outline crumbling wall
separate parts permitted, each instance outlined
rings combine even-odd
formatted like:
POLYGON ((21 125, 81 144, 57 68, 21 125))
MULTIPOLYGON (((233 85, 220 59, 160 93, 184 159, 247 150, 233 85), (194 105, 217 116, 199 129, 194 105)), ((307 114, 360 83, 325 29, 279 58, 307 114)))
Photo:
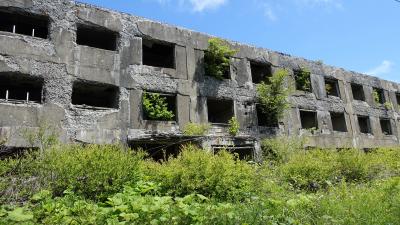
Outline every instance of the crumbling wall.
MULTIPOLYGON (((0 1, 0 11, 24 13, 24 15, 41 15, 49 18, 47 38, 15 33, 9 30, 0 31, 0 75, 6 73, 15 76, 22 74, 43 79, 43 94, 40 102, 14 102, 0 101, 0 133, 7 133, 10 146, 23 146, 27 144, 17 132, 22 128, 36 129, 43 120, 55 124, 65 142, 74 141, 88 143, 139 142, 143 139, 163 137, 183 137, 182 130, 187 123, 211 123, 210 134, 206 137, 196 137, 196 141, 201 140, 203 146, 211 149, 226 145, 231 149, 235 144, 245 150, 253 149, 258 154, 260 139, 277 135, 308 136, 310 146, 342 148, 349 147, 369 148, 399 144, 399 101, 400 85, 395 83, 277 52, 232 42, 228 44, 239 51, 231 58, 230 79, 217 80, 204 73, 204 52, 207 48, 210 36, 196 32, 167 25, 138 17, 67 0, 19 0, 15 1, 0 1), (290 79, 294 79, 294 71, 304 66, 311 71, 312 92, 296 91, 289 99, 292 106, 283 119, 271 127, 259 120, 263 117, 257 114, 256 83, 260 82, 261 77, 270 76, 274 71, 284 68, 290 72, 290 79), (142 95, 144 91, 176 95, 176 121, 150 121, 143 116, 142 95), (226 124, 210 122, 208 99, 232 101, 233 114, 242 126, 238 137, 232 137, 228 134, 226 124), (73 104, 74 85, 78 82, 80 90, 95 90, 89 86, 112 87, 112 100, 102 95, 109 104, 97 104, 99 100, 90 95, 78 104, 73 104), (316 129, 304 129, 301 124, 301 111, 313 112, 317 123, 316 129), (394 106, 390 109, 373 101, 373 88, 381 89, 385 100, 394 106), (372 134, 359 133, 358 116, 369 117, 372 134), (351 84, 360 84, 364 98, 356 101, 353 97, 351 84), (332 124, 332 115, 342 115, 340 128, 332 124), (98 40, 93 40, 90 30, 106 35, 98 40), (334 86, 334 93, 326 91, 326 83, 334 86), (113 41, 113 45, 105 45, 105 39, 113 41), (76 33, 82 27, 84 32, 76 33), (161 61, 157 54, 166 60, 161 61), (389 124, 392 132, 388 132, 389 124)), ((190 141, 189 137, 182 142, 190 141)))

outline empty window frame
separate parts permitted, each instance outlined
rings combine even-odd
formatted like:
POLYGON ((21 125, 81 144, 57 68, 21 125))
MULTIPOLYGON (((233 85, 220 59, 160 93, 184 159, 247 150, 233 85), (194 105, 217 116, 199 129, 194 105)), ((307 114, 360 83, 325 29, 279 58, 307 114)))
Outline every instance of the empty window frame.
POLYGON ((119 88, 113 85, 82 81, 77 81, 73 83, 72 102, 73 105, 82 105, 91 107, 106 108, 112 108, 119 109, 119 88))
POLYGON ((299 69, 297 70, 293 70, 294 74, 296 89, 297 90, 305 91, 307 92, 311 92, 312 90, 311 77, 311 73, 308 71, 304 69, 299 69))
POLYGON ((116 51, 117 47, 117 45, 118 33, 104 28, 79 24, 77 26, 77 44, 106 50, 115 51, 116 51))
POLYGON ((143 98, 146 95, 153 95, 154 98, 150 98, 152 96, 149 96, 149 100, 153 107, 157 108, 162 107, 161 104, 166 104, 167 109, 166 110, 170 112, 172 116, 172 118, 166 118, 170 116, 163 116, 160 114, 152 112, 147 112, 144 105, 143 106, 143 117, 145 120, 162 121, 176 121, 177 108, 176 107, 176 95, 174 94, 160 93, 150 92, 146 92, 143 94, 143 98), (157 107, 156 104, 160 104, 157 107))
POLYGON ((340 97, 340 91, 337 79, 329 78, 325 78, 325 89, 328 97, 329 96, 333 96, 340 97))
POLYGON ((348 131, 347 128, 345 114, 343 113, 331 112, 330 114, 332 125, 333 131, 343 132, 347 132, 348 131))
POLYGON ((313 111, 308 111, 300 110, 300 116, 302 129, 318 129, 318 123, 317 116, 317 112, 313 111))
POLYGON ((159 162, 168 161, 168 159, 172 158, 176 158, 180 153, 181 152, 182 144, 176 144, 168 142, 169 143, 165 142, 155 144, 155 143, 138 142, 136 143, 134 142, 129 144, 132 149, 138 150, 142 150, 147 153, 147 157, 155 161, 159 162))
POLYGON ((380 120, 380 124, 382 132, 385 135, 393 135, 393 133, 390 119, 386 118, 381 118, 380 120))
POLYGON ((261 105, 260 104, 256 104, 256 109, 258 122, 258 126, 271 127, 278 127, 278 122, 277 115, 269 115, 263 111, 263 109, 261 105))
POLYGON ((354 100, 365 101, 365 96, 363 86, 359 84, 352 83, 351 86, 353 98, 354 100))
POLYGON ((367 116, 360 116, 356 117, 358 118, 359 129, 361 133, 366 134, 372 134, 371 124, 370 122, 370 118, 367 116))
POLYGON ((49 27, 49 18, 45 16, 37 15, 33 14, 23 13, 8 11, 9 12, 0 11, 0 31, 10 32, 44 39, 48 39, 49 27))
POLYGON ((400 108, 400 93, 396 93, 396 98, 397 104, 400 108))
POLYGON ((27 103, 31 102, 38 103, 42 103, 43 87, 44 81, 42 78, 29 76, 30 75, 14 74, 0 74, 0 99, 7 102, 22 103, 27 103))
POLYGON ((224 150, 229 152, 232 154, 234 154, 239 158, 237 159, 249 161, 254 159, 254 146, 250 145, 245 145, 229 146, 217 145, 213 145, 212 147, 214 154, 219 154, 217 153, 224 150))
POLYGON ((272 70, 271 65, 254 62, 251 61, 250 63, 252 80, 253 83, 258 84, 262 82, 263 81, 269 83, 268 77, 271 77, 272 75, 272 70))
POLYGON ((174 69, 175 67, 175 45, 170 43, 163 42, 151 40, 144 39, 142 40, 143 52, 143 65, 165 68, 170 68, 174 69))
POLYGON ((384 90, 380 88, 373 88, 373 97, 375 102, 380 104, 384 104, 385 102, 384 90))
POLYGON ((208 119, 209 123, 222 124, 227 124, 232 117, 234 117, 234 104, 232 100, 216 99, 207 99, 208 119))

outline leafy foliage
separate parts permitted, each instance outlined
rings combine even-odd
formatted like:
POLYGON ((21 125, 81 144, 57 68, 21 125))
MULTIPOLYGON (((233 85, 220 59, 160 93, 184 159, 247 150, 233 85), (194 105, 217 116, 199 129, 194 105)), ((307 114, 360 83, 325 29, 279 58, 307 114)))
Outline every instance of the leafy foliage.
POLYGON ((156 120, 167 121, 172 120, 175 116, 173 112, 168 109, 168 105, 166 97, 162 97, 159 93, 150 93, 144 92, 143 95, 143 105, 144 111, 147 117, 152 120, 156 120))
POLYGON ((229 130, 228 128, 229 133, 233 136, 235 136, 239 133, 240 127, 239 123, 236 117, 232 117, 228 122, 229 126, 229 130))
POLYGON ((272 75, 272 76, 268 78, 270 82, 262 82, 257 85, 257 89, 258 97, 260 104, 262 108, 262 111, 268 122, 271 126, 277 124, 278 120, 282 118, 286 109, 290 106, 288 101, 288 97, 292 90, 288 87, 291 85, 285 85, 286 78, 288 77, 288 72, 285 70, 279 70, 272 75))
POLYGON ((374 89, 372 92, 373 98, 375 102, 375 103, 380 104, 380 97, 378 91, 374 89))
POLYGON ((229 72, 230 68, 230 59, 237 51, 232 49, 222 40, 218 38, 211 38, 208 42, 209 45, 207 51, 206 49, 204 58, 205 64, 205 71, 206 75, 212 76, 220 80, 224 79, 229 72))
POLYGON ((301 91, 311 92, 311 72, 306 68, 302 67, 299 69, 294 71, 295 75, 296 87, 297 90, 303 90, 301 91))
POLYGON ((183 131, 185 135, 192 136, 202 136, 206 135, 210 128, 210 126, 209 124, 205 124, 187 123, 183 131))
POLYGON ((334 150, 304 150, 303 145, 306 140, 294 139, 288 143, 282 138, 263 141, 263 153, 269 161, 259 164, 251 164, 238 160, 236 156, 224 151, 215 155, 192 145, 184 146, 179 156, 162 163, 142 159, 141 154, 134 153, 119 145, 107 146, 88 145, 84 147, 76 145, 66 146, 56 145, 45 150, 44 154, 39 157, 38 153, 29 153, 20 158, 12 158, 0 161, 0 224, 135 224, 314 224, 336 224, 340 225, 377 224, 400 224, 400 153, 399 148, 382 148, 367 153, 352 149, 338 151, 334 150), (13 195, 25 196, 16 201, 4 197, 13 195), (7 191, 10 186, 16 187, 11 192, 7 191), (108 185, 111 179, 112 186, 108 185))
POLYGON ((153 163, 146 164, 145 174, 147 174, 147 181, 161 184, 159 192, 165 195, 170 195, 176 197, 181 197, 192 194, 200 194, 210 198, 214 198, 220 200, 239 199, 243 199, 249 196, 254 187, 255 172, 252 167, 245 162, 239 161, 232 155, 227 152, 223 151, 215 155, 191 145, 185 147, 181 154, 175 159, 171 159, 163 164, 153 163))

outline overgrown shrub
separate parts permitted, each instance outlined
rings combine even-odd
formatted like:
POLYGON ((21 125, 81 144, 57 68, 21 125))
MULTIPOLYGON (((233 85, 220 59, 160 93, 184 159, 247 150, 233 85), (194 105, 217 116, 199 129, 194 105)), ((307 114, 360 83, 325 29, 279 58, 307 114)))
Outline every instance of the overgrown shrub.
POLYGON ((206 75, 214 77, 221 80, 229 74, 230 68, 230 59, 237 51, 230 48, 227 43, 222 40, 218 38, 211 38, 208 42, 209 45, 207 51, 206 49, 204 59, 205 67, 205 71, 206 75))
POLYGON ((243 199, 250 196, 254 188, 255 175, 255 171, 253 167, 245 162, 237 160, 234 156, 224 151, 214 155, 210 153, 191 145, 184 147, 180 155, 176 158, 168 161, 161 164, 153 162, 148 162, 145 172, 147 176, 146 180, 160 184, 161 192, 165 195, 170 195, 176 197, 181 197, 192 194, 199 194, 220 200, 239 199, 243 199))
POLYGON ((294 73, 296 84, 296 89, 308 92, 311 92, 311 73, 308 69, 304 67, 300 67, 300 69, 294 71, 294 73))
POLYGON ((167 121, 172 120, 175 116, 173 112, 168 109, 168 105, 166 97, 162 97, 160 94, 156 93, 149 93, 145 92, 144 91, 142 100, 143 102, 143 106, 144 112, 147 117, 152 120, 156 120, 167 121))
POLYGON ((9 198, 25 198, 39 189, 49 189, 57 196, 62 195, 65 190, 72 190, 77 194, 89 199, 100 200, 111 194, 121 191, 125 184, 138 181, 140 176, 140 164, 141 156, 133 153, 120 146, 108 145, 89 145, 85 147, 77 145, 71 145, 67 146, 56 146, 44 152, 41 157, 37 157, 37 153, 32 153, 20 159, 20 162, 13 160, 9 161, 9 165, 16 165, 5 170, 5 173, 10 173, 7 180, 3 182, 9 186, 4 190, 9 198), (13 193, 22 196, 12 196, 13 193))
POLYGON ((292 90, 291 91, 290 85, 286 85, 285 82, 288 76, 288 72, 282 69, 275 72, 272 76, 268 78, 268 82, 264 82, 264 81, 257 85, 257 89, 258 99, 262 108, 262 112, 267 120, 270 126, 276 125, 280 119, 284 116, 284 112, 287 110, 290 105, 288 101, 288 97, 292 90))
POLYGON ((268 162, 276 164, 286 163, 290 159, 292 155, 303 149, 305 144, 306 140, 305 138, 290 137, 279 137, 275 138, 270 138, 262 140, 261 145, 262 155, 267 164, 268 162))
POLYGON ((281 177, 287 182, 295 188, 301 189, 309 191, 315 191, 326 188, 331 185, 339 181, 340 177, 340 171, 337 170, 337 163, 336 156, 335 152, 328 150, 312 150, 310 151, 300 151, 295 154, 293 154, 287 163, 280 166, 278 170, 281 177))
POLYGON ((208 124, 201 124, 193 123, 189 123, 185 125, 183 133, 186 135, 191 136, 203 136, 207 134, 210 128, 210 125, 208 124))

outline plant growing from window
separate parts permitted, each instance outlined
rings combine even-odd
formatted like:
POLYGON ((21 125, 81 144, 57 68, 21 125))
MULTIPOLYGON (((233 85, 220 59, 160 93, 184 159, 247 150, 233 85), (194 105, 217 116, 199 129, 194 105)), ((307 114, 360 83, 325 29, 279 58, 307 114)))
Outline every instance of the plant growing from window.
POLYGON ((374 101, 379 104, 380 102, 380 98, 379 94, 377 90, 373 90, 372 93, 374 101))
POLYGON ((208 124, 202 124, 192 123, 188 123, 185 127, 183 132, 185 135, 192 136, 202 136, 206 135, 209 129, 210 129, 210 125, 208 124))
POLYGON ((285 85, 285 80, 287 80, 288 74, 287 70, 282 69, 275 72, 272 76, 268 78, 270 82, 262 82, 257 85, 258 100, 260 104, 262 112, 265 116, 268 121, 272 124, 277 123, 279 119, 283 118, 285 110, 290 106, 288 101, 288 97, 293 90, 289 87, 292 85, 285 85))
POLYGON ((149 93, 145 92, 144 91, 142 100, 143 102, 143 107, 145 114, 149 119, 153 120, 168 121, 172 120, 175 116, 173 112, 168 109, 168 105, 166 97, 164 97, 157 93, 149 93))
POLYGON ((392 103, 388 102, 386 102, 385 101, 384 106, 386 109, 387 110, 392 110, 394 108, 392 103))
POLYGON ((304 67, 300 67, 300 69, 294 71, 294 73, 296 84, 296 89, 299 90, 310 92, 311 92, 311 73, 308 69, 304 67))
POLYGON ((229 121, 228 124, 229 122, 229 133, 233 136, 235 136, 239 133, 240 127, 239 123, 236 117, 232 117, 229 121))
POLYGON ((325 87, 327 94, 328 95, 332 95, 333 88, 331 84, 327 83, 326 85, 325 83, 325 87))
POLYGON ((208 42, 209 45, 207 51, 206 49, 204 59, 205 65, 205 69, 206 75, 212 76, 220 80, 224 79, 229 73, 230 67, 230 59, 237 51, 229 47, 223 40, 216 38, 211 38, 208 42))

